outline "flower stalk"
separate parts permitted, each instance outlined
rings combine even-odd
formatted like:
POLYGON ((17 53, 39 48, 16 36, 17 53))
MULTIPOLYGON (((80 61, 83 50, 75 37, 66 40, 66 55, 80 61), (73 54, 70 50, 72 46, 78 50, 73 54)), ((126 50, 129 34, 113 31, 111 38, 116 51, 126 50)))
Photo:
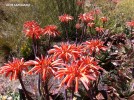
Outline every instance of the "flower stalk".
POLYGON ((51 45, 51 36, 49 34, 49 36, 48 43, 49 41, 48 46, 49 46, 48 49, 50 49, 51 45))
MULTIPOLYGON (((37 52, 38 48, 37 50, 38 46, 37 41, 35 38, 34 33, 33 35, 33 39, 32 37, 33 43, 33 47, 34 55, 35 59, 37 56, 37 52)), ((39 73, 38 78, 37 84, 39 95, 41 96, 42 95, 41 90, 40 86, 41 87, 40 85, 41 83, 40 79, 40 75, 39 73)))
POLYGON ((21 85, 25 95, 27 99, 28 100, 33 100, 28 94, 27 90, 26 90, 22 80, 21 73, 19 73, 18 76, 19 81, 21 85))
POLYGON ((34 56, 36 59, 37 55, 37 43, 35 39, 35 38, 34 34, 32 39, 33 43, 33 45, 32 43, 33 47, 34 56))
POLYGON ((80 39, 80 44, 82 42, 84 37, 86 34, 86 30, 87 28, 85 24, 84 25, 82 29, 82 33, 80 39))
POLYGON ((48 84, 45 80, 45 82, 43 82, 45 94, 45 98, 46 100, 50 100, 49 95, 48 84))
POLYGON ((76 28, 76 37, 75 42, 77 47, 78 41, 78 32, 76 28))
POLYGON ((75 86, 75 84, 73 80, 72 87, 71 96, 72 100, 73 100, 74 96, 75 86))
POLYGON ((65 23, 65 28, 66 38, 67 42, 69 42, 68 29, 67 30, 68 24, 69 23, 65 23))

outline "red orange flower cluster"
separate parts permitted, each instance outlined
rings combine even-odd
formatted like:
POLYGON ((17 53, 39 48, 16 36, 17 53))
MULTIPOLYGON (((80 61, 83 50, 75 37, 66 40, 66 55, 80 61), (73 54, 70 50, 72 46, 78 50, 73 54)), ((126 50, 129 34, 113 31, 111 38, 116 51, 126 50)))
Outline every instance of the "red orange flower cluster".
POLYGON ((59 35, 60 33, 58 30, 56 25, 49 25, 43 28, 45 29, 43 29, 39 26, 37 22, 33 21, 28 21, 24 23, 24 28, 23 32, 24 32, 26 36, 33 38, 38 39, 43 35, 49 35, 54 37, 59 35))
POLYGON ((87 26, 92 28, 93 27, 95 26, 95 23, 91 22, 92 23, 88 23, 87 26))
POLYGON ((104 32, 104 28, 100 27, 96 27, 95 30, 100 33, 104 32))
POLYGON ((55 47, 47 52, 50 54, 54 54, 54 58, 57 58, 64 59, 62 60, 67 62, 73 58, 75 60, 79 57, 81 52, 80 53, 80 48, 77 48, 76 45, 66 44, 62 43, 60 47, 56 45, 52 46, 55 47))
POLYGON ((34 67, 27 73, 30 74, 35 73, 36 74, 40 73, 42 77, 43 81, 45 81, 47 76, 47 75, 52 74, 56 73, 55 72, 55 66, 59 66, 63 65, 62 61, 59 59, 54 61, 53 57, 43 57, 43 56, 40 58, 36 57, 36 60, 31 60, 26 62, 26 64, 30 65, 34 65, 34 67))
POLYGON ((94 52, 98 53, 101 50, 106 50, 106 47, 104 46, 102 41, 98 40, 90 40, 92 41, 87 41, 83 44, 85 45, 78 45, 66 43, 62 43, 61 46, 55 45, 54 44, 54 48, 51 49, 47 52, 52 55, 44 57, 42 55, 41 58, 36 57, 36 59, 34 60, 30 60, 26 62, 24 62, 24 59, 20 59, 14 58, 13 61, 6 64, 2 67, 0 69, 0 74, 6 73, 5 74, 6 77, 10 75, 10 78, 16 79, 21 72, 23 70, 27 70, 29 75, 33 73, 42 75, 41 76, 43 81, 45 81, 49 74, 50 75, 54 75, 56 79, 57 78, 58 78, 62 80, 60 86, 60 87, 64 84, 68 85, 67 86, 67 87, 71 87, 74 82, 75 84, 75 91, 77 94, 80 82, 82 83, 87 90, 89 89, 90 81, 92 81, 96 80, 99 74, 99 70, 103 70, 102 68, 98 66, 98 64, 95 60, 94 58, 87 56, 84 55, 85 50, 91 54, 94 52), (28 71, 27 67, 29 66, 33 66, 33 68, 32 69, 28 71), (64 80, 63 78, 64 76, 64 80))
POLYGON ((116 4, 120 2, 120 0, 112 0, 112 2, 116 4))
POLYGON ((62 22, 66 23, 74 19, 73 18, 73 17, 67 14, 62 14, 64 15, 59 16, 59 20, 62 22))
POLYGON ((80 29, 81 28, 81 24, 79 23, 78 22, 75 26, 76 29, 80 29))
POLYGON ((79 6, 82 6, 85 2, 85 0, 80 0, 82 1, 79 0, 75 3, 79 6))
POLYGON ((94 20, 94 17, 89 13, 83 13, 85 14, 80 14, 79 16, 79 20, 81 20, 81 21, 86 23, 90 22, 94 20))
MULTIPOLYGON (((49 74, 56 76, 54 77, 62 80, 60 86, 60 87, 65 84, 69 87, 71 87, 75 82, 75 91, 77 94, 80 81, 88 91, 90 83, 90 81, 96 80, 99 74, 99 70, 104 70, 100 67, 99 67, 97 62, 94 58, 90 57, 94 53, 100 53, 101 50, 105 52, 107 48, 105 47, 103 42, 100 40, 89 40, 91 41, 87 41, 81 45, 75 44, 63 43, 59 46, 54 44, 53 48, 48 51, 48 56, 44 57, 42 55, 39 59, 37 56, 35 60, 30 60, 24 63, 24 59, 20 59, 14 58, 12 62, 9 62, 2 67, 0 69, 0 74, 5 73, 6 77, 10 75, 10 78, 17 79, 19 74, 20 75, 22 70, 27 70, 29 75, 30 74, 34 73, 36 74, 40 74, 44 82, 49 74), (28 66, 32 66, 34 67, 30 70, 27 69, 28 66), (85 54, 89 54, 88 56, 85 54)), ((37 22, 33 21, 29 21, 25 23, 24 24, 24 31, 26 35, 27 36, 32 38, 39 39, 41 35, 47 35, 55 37, 56 36, 60 34, 61 33, 57 30, 57 26, 53 25, 49 25, 44 27, 43 29, 39 26, 37 22)), ((79 14, 79 19, 80 21, 76 26, 77 29, 81 28, 81 21, 82 23, 86 23, 88 27, 95 27, 95 26, 93 14, 89 13, 79 14)), ((73 18, 73 17, 67 14, 66 14, 59 16, 59 20, 64 23, 66 23, 74 19, 73 18)), ((104 31, 104 29, 100 27, 96 27, 96 31, 100 33, 104 31)), ((102 17, 101 20, 102 22, 106 22, 108 18, 102 17)), ((126 24, 130 25, 128 26, 133 26, 133 22, 130 22, 126 24)))
POLYGON ((5 74, 6 77, 10 76, 10 80, 15 79, 13 80, 18 79, 18 75, 21 74, 22 70, 28 70, 27 67, 28 65, 25 63, 23 58, 21 59, 15 58, 14 57, 12 62, 10 61, 0 68, 0 74, 5 74))
POLYGON ((107 22, 108 19, 106 17, 102 17, 99 19, 103 22, 107 22))
POLYGON ((82 55, 84 54, 85 50, 91 54, 91 53, 95 52, 97 53, 101 51, 99 50, 106 50, 106 47, 104 46, 102 41, 98 40, 92 40, 84 43, 85 45, 82 46, 80 45, 66 44, 62 43, 61 46, 54 45, 54 48, 49 50, 48 52, 49 54, 53 54, 54 59, 61 59, 64 61, 62 62, 67 62, 64 67, 58 67, 58 69, 56 73, 55 78, 63 79, 60 84, 60 88, 64 85, 66 84, 67 88, 71 87, 73 83, 74 84, 75 82, 75 90, 76 94, 78 92, 78 88, 80 83, 81 82, 87 90, 89 89, 90 81, 92 81, 96 80, 99 74, 99 70, 103 70, 103 68, 99 67, 97 62, 96 62, 94 58, 87 56, 82 55), (64 76, 64 80, 63 78, 64 76))
POLYGON ((57 26, 53 25, 49 25, 45 27, 44 26, 43 33, 45 35, 49 35, 54 37, 59 35, 61 33, 57 30, 57 26))
POLYGON ((95 53, 93 52, 98 53, 101 51, 99 50, 106 51, 107 47, 106 49, 106 46, 104 46, 104 42, 103 42, 100 40, 89 40, 91 41, 87 41, 83 44, 87 45, 85 46, 86 50, 89 50, 90 54, 95 53))
POLYGON ((131 21, 126 23, 126 25, 130 27, 134 27, 134 20, 131 21))
POLYGON ((94 9, 89 12, 92 16, 95 15, 97 15, 101 13, 101 10, 97 8, 98 9, 94 9))
POLYGON ((26 36, 33 38, 39 39, 42 34, 42 27, 41 29, 37 22, 33 21, 28 21, 24 23, 24 28, 23 32, 24 32, 26 36))
POLYGON ((67 84, 67 87, 72 87, 70 86, 74 83, 72 82, 75 82, 75 93, 78 93, 79 81, 81 81, 84 86, 87 90, 89 89, 90 81, 95 80, 96 80, 97 77, 99 73, 98 70, 101 69, 99 66, 98 67, 96 63, 93 59, 93 58, 88 57, 84 57, 82 58, 78 61, 72 62, 71 65, 66 65, 66 67, 64 68, 59 68, 55 77, 57 78, 61 78, 65 77, 64 78, 61 83, 60 86, 60 87, 65 84, 67 84))
POLYGON ((23 27, 26 28, 30 28, 34 27, 39 26, 38 23, 33 20, 34 21, 28 21, 24 23, 23 27))

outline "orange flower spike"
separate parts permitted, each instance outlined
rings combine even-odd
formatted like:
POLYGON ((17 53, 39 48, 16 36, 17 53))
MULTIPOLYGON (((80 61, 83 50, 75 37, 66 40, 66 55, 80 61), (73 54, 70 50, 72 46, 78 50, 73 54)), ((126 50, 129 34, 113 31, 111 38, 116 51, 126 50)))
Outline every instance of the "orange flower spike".
POLYGON ((8 63, 4 63, 6 64, 0 68, 0 74, 4 74, 5 72, 5 77, 8 77, 10 74, 10 78, 11 80, 14 79, 14 80, 17 79, 19 74, 21 74, 22 70, 29 70, 27 69, 28 65, 26 64, 25 63, 23 58, 21 59, 15 58, 14 57, 12 62, 9 61, 8 63))
POLYGON ((116 4, 120 2, 120 0, 112 0, 112 2, 116 4))
POLYGON ((84 5, 85 1, 86 0, 79 1, 81 0, 77 0, 76 5, 80 6, 84 5))
POLYGON ((43 57, 43 56, 40 58, 36 57, 36 61, 32 60, 31 60, 25 63, 30 64, 35 66, 27 73, 30 74, 35 73, 36 74, 40 73, 42 75, 42 79, 45 80, 48 74, 51 74, 49 73, 54 74, 55 72, 55 70, 56 66, 60 66, 64 65, 60 59, 54 61, 53 57, 43 57))
POLYGON ((58 30, 57 26, 55 25, 49 25, 45 27, 44 26, 43 33, 45 35, 49 35, 55 37, 61 34, 60 33, 58 30))
MULTIPOLYGON (((64 84, 66 83, 68 88, 69 87, 70 87, 74 80, 75 84, 75 91, 77 94, 78 90, 79 81, 81 81, 86 89, 90 89, 88 87, 89 82, 93 80, 96 80, 96 76, 95 78, 92 73, 89 73, 90 68, 91 69, 93 68, 91 68, 85 64, 84 65, 82 61, 76 61, 78 62, 74 62, 70 65, 66 65, 66 67, 64 68, 59 68, 59 70, 58 70, 56 75, 55 78, 61 78, 65 77, 64 78, 61 83, 60 86, 60 87, 64 84)), ((98 71, 97 68, 96 71, 98 71)), ((95 64, 94 66, 96 66, 95 64)))
POLYGON ((73 17, 67 14, 62 14, 64 15, 59 16, 59 20, 62 22, 66 23, 74 19, 73 17))
POLYGON ((33 20, 34 21, 28 21, 24 23, 23 27, 25 28, 29 28, 37 26, 39 26, 37 22, 33 20))
POLYGON ((95 23, 88 23, 87 26, 91 28, 95 26, 95 23))
POLYGON ((109 20, 105 17, 101 17, 100 20, 104 23, 108 21, 109 20))
POLYGON ((91 57, 82 57, 80 61, 84 64, 90 67, 91 68, 93 68, 97 70, 101 69, 97 64, 97 62, 93 60, 95 59, 91 57))
POLYGON ((79 23, 78 22, 75 26, 76 29, 80 29, 81 28, 81 24, 79 23))
POLYGON ((100 50, 106 51, 107 47, 106 49, 106 46, 104 46, 104 42, 100 40, 89 40, 91 41, 87 41, 83 44, 85 44, 85 48, 87 51, 88 49, 91 55, 93 52, 98 53, 100 52, 100 50))
POLYGON ((88 23, 92 21, 94 21, 94 17, 89 13, 83 13, 85 14, 81 14, 77 17, 79 17, 79 21, 80 20, 83 22, 88 23))
POLYGON ((100 33, 104 32, 104 28, 100 27, 96 27, 95 29, 97 33, 98 32, 100 33))
MULTIPOLYGON (((97 15, 99 15, 101 12, 101 10, 97 8, 95 9, 94 9, 89 12, 92 16, 97 15)), ((95 4, 94 6, 96 6, 95 4)))
POLYGON ((126 25, 130 27, 134 27, 134 20, 128 22, 126 22, 126 25))
POLYGON ((66 44, 62 43, 61 46, 54 45, 54 48, 49 50, 48 52, 49 54, 53 54, 53 55, 55 59, 58 58, 62 59, 67 62, 72 58, 75 60, 80 56, 80 52, 75 45, 71 44, 66 44))
POLYGON ((39 39, 42 34, 42 27, 41 29, 37 22, 33 21, 28 21, 24 23, 23 28, 24 26, 23 32, 24 32, 26 36, 31 38, 35 37, 35 39, 39 39))

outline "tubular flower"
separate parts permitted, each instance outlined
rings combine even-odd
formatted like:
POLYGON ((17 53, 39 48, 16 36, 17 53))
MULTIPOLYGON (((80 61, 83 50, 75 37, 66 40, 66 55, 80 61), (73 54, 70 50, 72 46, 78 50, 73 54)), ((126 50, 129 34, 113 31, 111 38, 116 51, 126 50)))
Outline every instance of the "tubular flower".
POLYGON ((32 74, 34 72, 36 74, 40 73, 42 76, 43 81, 45 81, 48 74, 54 74, 55 70, 56 67, 54 66, 58 66, 61 65, 59 66, 63 65, 61 60, 59 59, 54 61, 53 58, 54 57, 43 57, 43 56, 40 58, 36 57, 36 58, 35 62, 34 60, 30 60, 25 63, 29 65, 34 65, 34 66, 28 73, 28 74, 32 74))
POLYGON ((76 29, 80 29, 81 27, 81 26, 78 22, 75 26, 76 29))
MULTIPOLYGON (((64 76, 64 78, 61 82, 60 87, 62 87, 62 85, 66 84, 68 88, 69 87, 73 84, 74 81, 75 83, 75 93, 78 93, 79 83, 79 81, 83 84, 86 89, 88 90, 89 89, 88 85, 89 87, 90 81, 94 80, 92 81, 96 80, 97 76, 98 75, 93 75, 95 74, 93 70, 84 64, 83 63, 85 62, 80 61, 82 62, 76 61, 78 62, 74 62, 70 65, 66 65, 66 67, 64 68, 59 68, 55 77, 58 78, 62 79, 64 76)), ((93 66, 95 67, 94 64, 93 66)))
POLYGON ((92 28, 93 27, 95 26, 95 23, 88 23, 87 26, 92 28))
POLYGON ((60 34, 61 33, 57 30, 57 26, 53 25, 49 25, 47 26, 43 29, 43 33, 46 35, 49 35, 54 37, 60 34))
POLYGON ((79 0, 75 3, 79 6, 82 6, 85 2, 85 0, 79 1, 81 0, 79 0))
POLYGON ((15 58, 14 57, 12 62, 10 62, 10 61, 0 68, 0 74, 5 74, 5 78, 6 77, 10 76, 10 80, 15 79, 13 80, 17 79, 20 74, 21 74, 22 70, 28 70, 27 67, 29 65, 25 64, 23 57, 22 59, 15 58))
POLYGON ((64 15, 59 16, 59 20, 62 22, 66 23, 74 19, 73 18, 73 17, 67 14, 62 14, 64 15))
POLYGON ((33 21, 28 21, 26 22, 25 22, 23 26, 24 28, 23 32, 24 32, 26 36, 33 38, 35 37, 35 39, 39 39, 42 34, 42 27, 41 29, 37 22, 33 21))
POLYGON ((39 26, 38 23, 33 20, 34 21, 28 21, 24 23, 23 27, 25 28, 29 28, 39 26))
POLYGON ((94 20, 93 16, 89 13, 83 13, 85 14, 80 14, 79 16, 79 20, 81 20, 81 21, 86 23, 90 22, 94 20))
POLYGON ((104 28, 100 27, 96 27, 95 30, 100 33, 104 32, 104 28))
POLYGON ((134 21, 129 21, 131 22, 127 22, 126 25, 130 27, 134 27, 134 21))
POLYGON ((93 57, 83 57, 80 59, 80 63, 81 63, 86 66, 88 66, 89 71, 91 68, 93 72, 94 69, 94 71, 103 70, 103 68, 99 67, 98 64, 93 57))
POLYGON ((107 47, 106 49, 106 46, 102 45, 105 43, 103 41, 99 40, 89 40, 91 41, 87 41, 83 44, 85 44, 85 49, 89 51, 91 55, 92 54, 95 52, 95 53, 99 53, 100 51, 101 50, 106 51, 107 47))
POLYGON ((72 57, 75 61, 80 55, 80 49, 77 49, 76 45, 70 44, 66 44, 62 43, 61 46, 54 45, 53 47, 55 48, 49 50, 48 53, 50 54, 54 54, 54 58, 56 59, 57 58, 63 59, 63 60, 68 62, 72 57))
POLYGON ((101 17, 100 20, 103 22, 107 22, 109 20, 105 17, 101 17))
POLYGON ((112 0, 112 2, 116 4, 120 2, 120 0, 112 0))
POLYGON ((97 15, 101 13, 101 10, 97 8, 98 9, 91 10, 89 13, 92 15, 97 15))

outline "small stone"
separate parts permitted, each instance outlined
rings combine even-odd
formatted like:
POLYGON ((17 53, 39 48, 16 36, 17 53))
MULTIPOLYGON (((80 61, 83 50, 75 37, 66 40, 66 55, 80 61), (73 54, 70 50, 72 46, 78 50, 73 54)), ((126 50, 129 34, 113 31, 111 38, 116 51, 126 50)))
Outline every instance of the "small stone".
POLYGON ((13 100, 12 97, 8 97, 7 100, 13 100))
POLYGON ((4 96, 3 95, 2 100, 6 100, 7 98, 7 96, 4 96))

